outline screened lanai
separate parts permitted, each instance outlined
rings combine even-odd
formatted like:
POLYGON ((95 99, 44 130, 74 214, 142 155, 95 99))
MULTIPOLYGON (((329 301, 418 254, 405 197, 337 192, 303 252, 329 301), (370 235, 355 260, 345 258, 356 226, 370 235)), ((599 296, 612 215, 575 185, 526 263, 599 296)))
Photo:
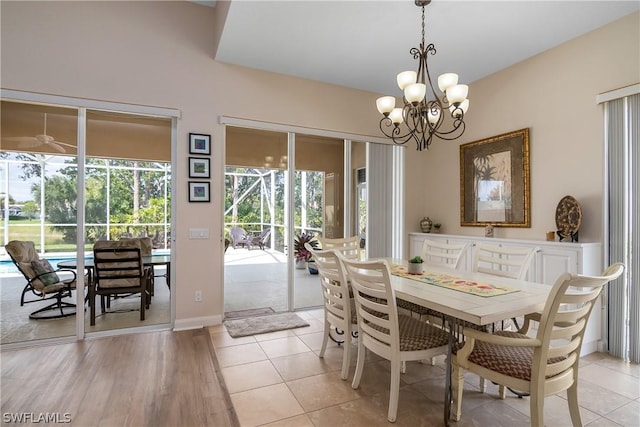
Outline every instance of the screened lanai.
POLYGON ((277 312, 322 305, 318 277, 309 273, 305 266, 295 263, 295 239, 302 234, 337 238, 356 232, 358 220, 356 211, 345 205, 357 206, 356 171, 364 166, 364 143, 356 143, 335 138, 267 131, 229 126, 226 131, 225 224, 226 237, 231 241, 225 253, 224 265, 225 295, 225 312, 253 309, 271 309, 277 312), (230 232, 239 226, 251 238, 260 236, 265 230, 269 230, 269 238, 263 249, 254 244, 235 245, 230 232), (353 159, 350 165, 345 162, 345 158, 353 159))

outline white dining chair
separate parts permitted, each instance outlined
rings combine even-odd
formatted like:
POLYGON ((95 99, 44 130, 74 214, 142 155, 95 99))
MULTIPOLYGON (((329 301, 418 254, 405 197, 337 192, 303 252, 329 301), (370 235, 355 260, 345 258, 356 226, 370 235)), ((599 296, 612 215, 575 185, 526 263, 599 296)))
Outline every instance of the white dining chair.
POLYGON ((350 294, 349 288, 342 264, 338 261, 338 256, 335 250, 326 250, 314 249, 309 243, 305 243, 305 247, 311 254, 315 261, 322 290, 324 313, 324 328, 323 339, 319 357, 323 358, 328 344, 328 340, 331 336, 332 331, 343 337, 343 356, 341 374, 343 381, 348 378, 352 349, 351 338, 355 336, 357 320, 354 301, 350 294))
POLYGON ((504 386, 529 394, 530 422, 533 427, 543 426, 544 402, 545 397, 565 391, 573 426, 582 426, 578 398, 578 373, 583 335, 595 302, 606 284, 620 276, 624 270, 624 264, 616 263, 607 268, 600 276, 587 276, 565 273, 558 278, 549 295, 542 313, 527 315, 523 326, 518 332, 498 331, 492 334, 472 329, 464 329, 465 345, 452 357, 453 419, 460 421, 465 371, 473 372, 500 385, 500 396, 504 399, 504 386), (536 322, 539 326, 534 336, 527 335, 532 322, 536 322))
POLYGON ((425 239, 423 244, 421 256, 427 266, 441 267, 453 270, 458 270, 460 267, 465 254, 470 243, 447 243, 440 241, 428 239, 425 239))
MULTIPOLYGON (((527 274, 534 259, 535 253, 540 249, 537 247, 504 247, 493 245, 478 244, 474 248, 474 252, 472 264, 472 271, 479 273, 522 280, 525 280, 527 274)), ((493 329, 512 329, 511 321, 515 329, 519 328, 517 319, 506 319, 493 326, 493 329)), ((485 391, 485 379, 480 375, 479 386, 481 392, 485 391)), ((502 385, 500 395, 504 398, 505 391, 502 385)), ((488 328, 484 328, 484 332, 488 332, 488 328)))
POLYGON ((540 249, 537 247, 513 247, 515 246, 504 247, 491 245, 477 244, 474 249, 474 254, 472 264, 472 271, 482 273, 523 280, 525 279, 534 258, 535 254, 540 249))
POLYGON ((319 241, 320 245, 323 250, 333 249, 341 253, 345 258, 354 259, 360 259, 361 250, 360 245, 360 236, 349 236, 351 237, 339 238, 334 238, 318 237, 317 240, 319 241))
MULTIPOLYGON (((426 267, 435 267, 450 270, 457 270, 461 267, 462 261, 469 245, 468 243, 454 244, 429 239, 425 239, 423 244, 421 256, 426 267)), ((437 320, 442 325, 442 314, 436 311, 405 300, 399 299, 397 302, 398 306, 409 311, 413 314, 417 314, 421 320, 426 315, 432 322, 437 320)))
POLYGON ((345 268, 346 275, 353 290, 358 321, 358 351, 356 369, 352 383, 353 390, 359 388, 364 368, 367 351, 371 351, 377 355, 390 361, 391 375, 388 420, 394 423, 397 417, 401 366, 405 361, 419 361, 447 353, 449 333, 442 329, 407 315, 399 314, 397 310, 395 293, 391 283, 389 266, 385 260, 357 261, 339 257, 345 268))

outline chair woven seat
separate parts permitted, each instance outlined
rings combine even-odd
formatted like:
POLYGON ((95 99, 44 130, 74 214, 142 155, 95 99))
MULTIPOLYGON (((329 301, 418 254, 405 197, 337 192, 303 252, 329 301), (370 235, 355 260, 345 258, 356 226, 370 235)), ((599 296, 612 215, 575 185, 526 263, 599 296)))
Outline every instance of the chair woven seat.
POLYGON ((449 334, 442 329, 412 317, 403 315, 398 315, 399 327, 399 342, 401 351, 412 351, 423 350, 447 345, 449 340, 449 334))
MULTIPOLYGON (((531 369, 533 361, 533 348, 529 347, 515 347, 493 344, 481 341, 477 341, 473 351, 469 356, 468 360, 472 363, 502 374, 528 381, 531 379, 531 369)), ((512 338, 530 338, 526 335, 509 331, 499 331, 493 334, 512 338)), ((560 362, 566 359, 566 357, 549 358, 546 364, 551 364, 560 362)), ((546 376, 547 379, 552 376, 546 376)))

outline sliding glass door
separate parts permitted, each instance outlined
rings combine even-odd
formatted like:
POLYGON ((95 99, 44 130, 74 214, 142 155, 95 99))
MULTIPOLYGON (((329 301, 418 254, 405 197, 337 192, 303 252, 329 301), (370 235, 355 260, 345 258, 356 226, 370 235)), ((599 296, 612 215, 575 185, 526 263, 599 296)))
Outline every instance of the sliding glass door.
MULTIPOLYGON (((57 274, 62 281, 76 273, 80 283, 90 277, 76 268, 81 264, 90 265, 93 244, 96 240, 146 236, 152 239, 154 253, 169 254, 171 230, 171 165, 172 121, 171 117, 155 117, 98 110, 2 100, 2 136, 0 156, 0 287, 2 291, 2 344, 74 336, 79 329, 75 315, 45 320, 31 313, 51 303, 30 291, 24 273, 28 266, 14 264, 4 246, 11 241, 33 242, 37 258, 45 260, 54 268, 63 268, 57 274)), ((156 268, 154 295, 144 323, 139 321, 139 312, 130 311, 127 298, 106 302, 105 313, 98 309, 99 315, 95 325, 91 327, 87 321, 83 329, 87 333, 121 328, 171 324, 171 302, 166 265, 156 268)), ((65 295, 64 303, 75 303, 76 291, 71 299, 65 295)), ((77 307, 85 306, 85 301, 81 298, 77 307)))
POLYGON ((226 316, 237 316, 321 306, 322 302, 317 275, 312 274, 303 256, 299 254, 296 248, 305 236, 314 239, 318 236, 337 238, 358 233, 366 234, 365 217, 356 215, 354 208, 358 202, 362 212, 366 211, 366 200, 356 198, 356 185, 353 175, 366 164, 366 143, 346 141, 342 139, 298 133, 289 133, 227 126, 225 149, 226 153, 225 196, 225 253, 224 258, 225 310, 226 316))
MULTIPOLYGON (((0 340, 4 345, 29 341, 75 336, 76 326, 75 310, 64 308, 61 312, 56 306, 48 310, 42 310, 56 302, 57 292, 46 290, 43 296, 44 283, 34 281, 32 287, 28 284, 25 274, 34 278, 33 260, 44 259, 56 270, 58 262, 70 257, 75 257, 77 225, 76 219, 75 192, 78 177, 76 171, 78 109, 4 101, 0 102, 2 135, 0 157, 0 259, 1 323, 0 340), (31 242, 36 253, 31 255, 18 249, 11 254, 19 265, 13 262, 4 246, 11 241, 31 242)), ((71 280, 74 273, 57 272, 59 280, 71 280)), ((74 305, 73 299, 65 296, 62 302, 74 305)))

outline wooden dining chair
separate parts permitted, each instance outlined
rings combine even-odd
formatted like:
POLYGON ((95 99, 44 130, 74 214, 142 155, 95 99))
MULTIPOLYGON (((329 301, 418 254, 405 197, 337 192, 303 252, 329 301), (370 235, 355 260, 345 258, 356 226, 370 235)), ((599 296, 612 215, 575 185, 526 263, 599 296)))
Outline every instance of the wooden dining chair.
POLYGON ((315 261, 322 290, 324 313, 324 327, 323 340, 319 356, 323 359, 328 341, 333 332, 343 337, 342 342, 337 339, 331 338, 339 344, 344 343, 341 377, 345 381, 348 377, 352 351, 351 338, 357 336, 357 318, 354 299, 350 295, 350 289, 341 263, 335 250, 325 250, 315 249, 307 242, 305 246, 315 261))
POLYGON ((328 238, 319 236, 317 239, 320 244, 320 247, 324 250, 328 250, 330 249, 335 250, 341 253, 343 257, 351 259, 360 259, 361 250, 360 245, 360 236, 353 236, 342 238, 328 238))
POLYGON ((465 371, 473 372, 496 383, 501 385, 500 394, 504 399, 504 386, 530 395, 530 407, 531 427, 543 426, 544 398, 566 390, 568 405, 573 426, 582 426, 578 400, 578 372, 581 347, 585 329, 596 300, 607 283, 621 276, 624 270, 624 264, 616 263, 605 270, 601 276, 587 276, 565 273, 557 279, 546 302, 543 312, 526 316, 524 326, 518 332, 498 331, 492 334, 472 329, 464 329, 465 343, 452 358, 452 378, 454 405, 453 419, 460 421, 465 371), (529 329, 534 321, 538 324, 537 332, 529 337, 529 329))
MULTIPOLYGON (((534 259, 535 253, 539 251, 539 247, 504 247, 493 245, 477 244, 474 249, 472 264, 472 271, 484 274, 521 280, 525 280, 527 274, 534 259)), ((500 329, 519 329, 518 319, 505 319, 490 326, 493 330, 500 329)), ((481 376, 479 382, 480 391, 484 392, 485 388, 485 379, 481 376)), ((489 333, 489 326, 482 328, 477 328, 489 333)), ((504 396, 504 389, 499 395, 504 396)), ((468 323, 466 327, 474 327, 468 323)))
POLYGON ((535 253, 539 251, 539 247, 515 247, 511 246, 507 247, 480 244, 475 246, 472 264, 472 271, 482 273, 512 278, 520 280, 524 280, 534 259, 535 253))
MULTIPOLYGON (((452 244, 440 241, 429 239, 425 239, 423 245, 421 255, 426 267, 435 267, 454 271, 460 269, 465 254, 469 245, 468 243, 456 244, 452 244)), ((399 299, 397 302, 398 306, 409 311, 413 314, 417 314, 420 319, 427 315, 430 320, 442 325, 444 321, 442 313, 436 311, 405 300, 399 299)))
POLYGON ((401 366, 404 362, 424 360, 448 352, 449 333, 442 329, 407 315, 399 314, 397 310, 395 293, 391 283, 389 266, 385 260, 357 261, 339 257, 345 268, 346 275, 353 290, 358 321, 358 350, 356 369, 352 383, 352 389, 358 389, 362 378, 367 350, 391 362, 391 377, 388 413, 388 420, 394 423, 397 417, 401 366))

